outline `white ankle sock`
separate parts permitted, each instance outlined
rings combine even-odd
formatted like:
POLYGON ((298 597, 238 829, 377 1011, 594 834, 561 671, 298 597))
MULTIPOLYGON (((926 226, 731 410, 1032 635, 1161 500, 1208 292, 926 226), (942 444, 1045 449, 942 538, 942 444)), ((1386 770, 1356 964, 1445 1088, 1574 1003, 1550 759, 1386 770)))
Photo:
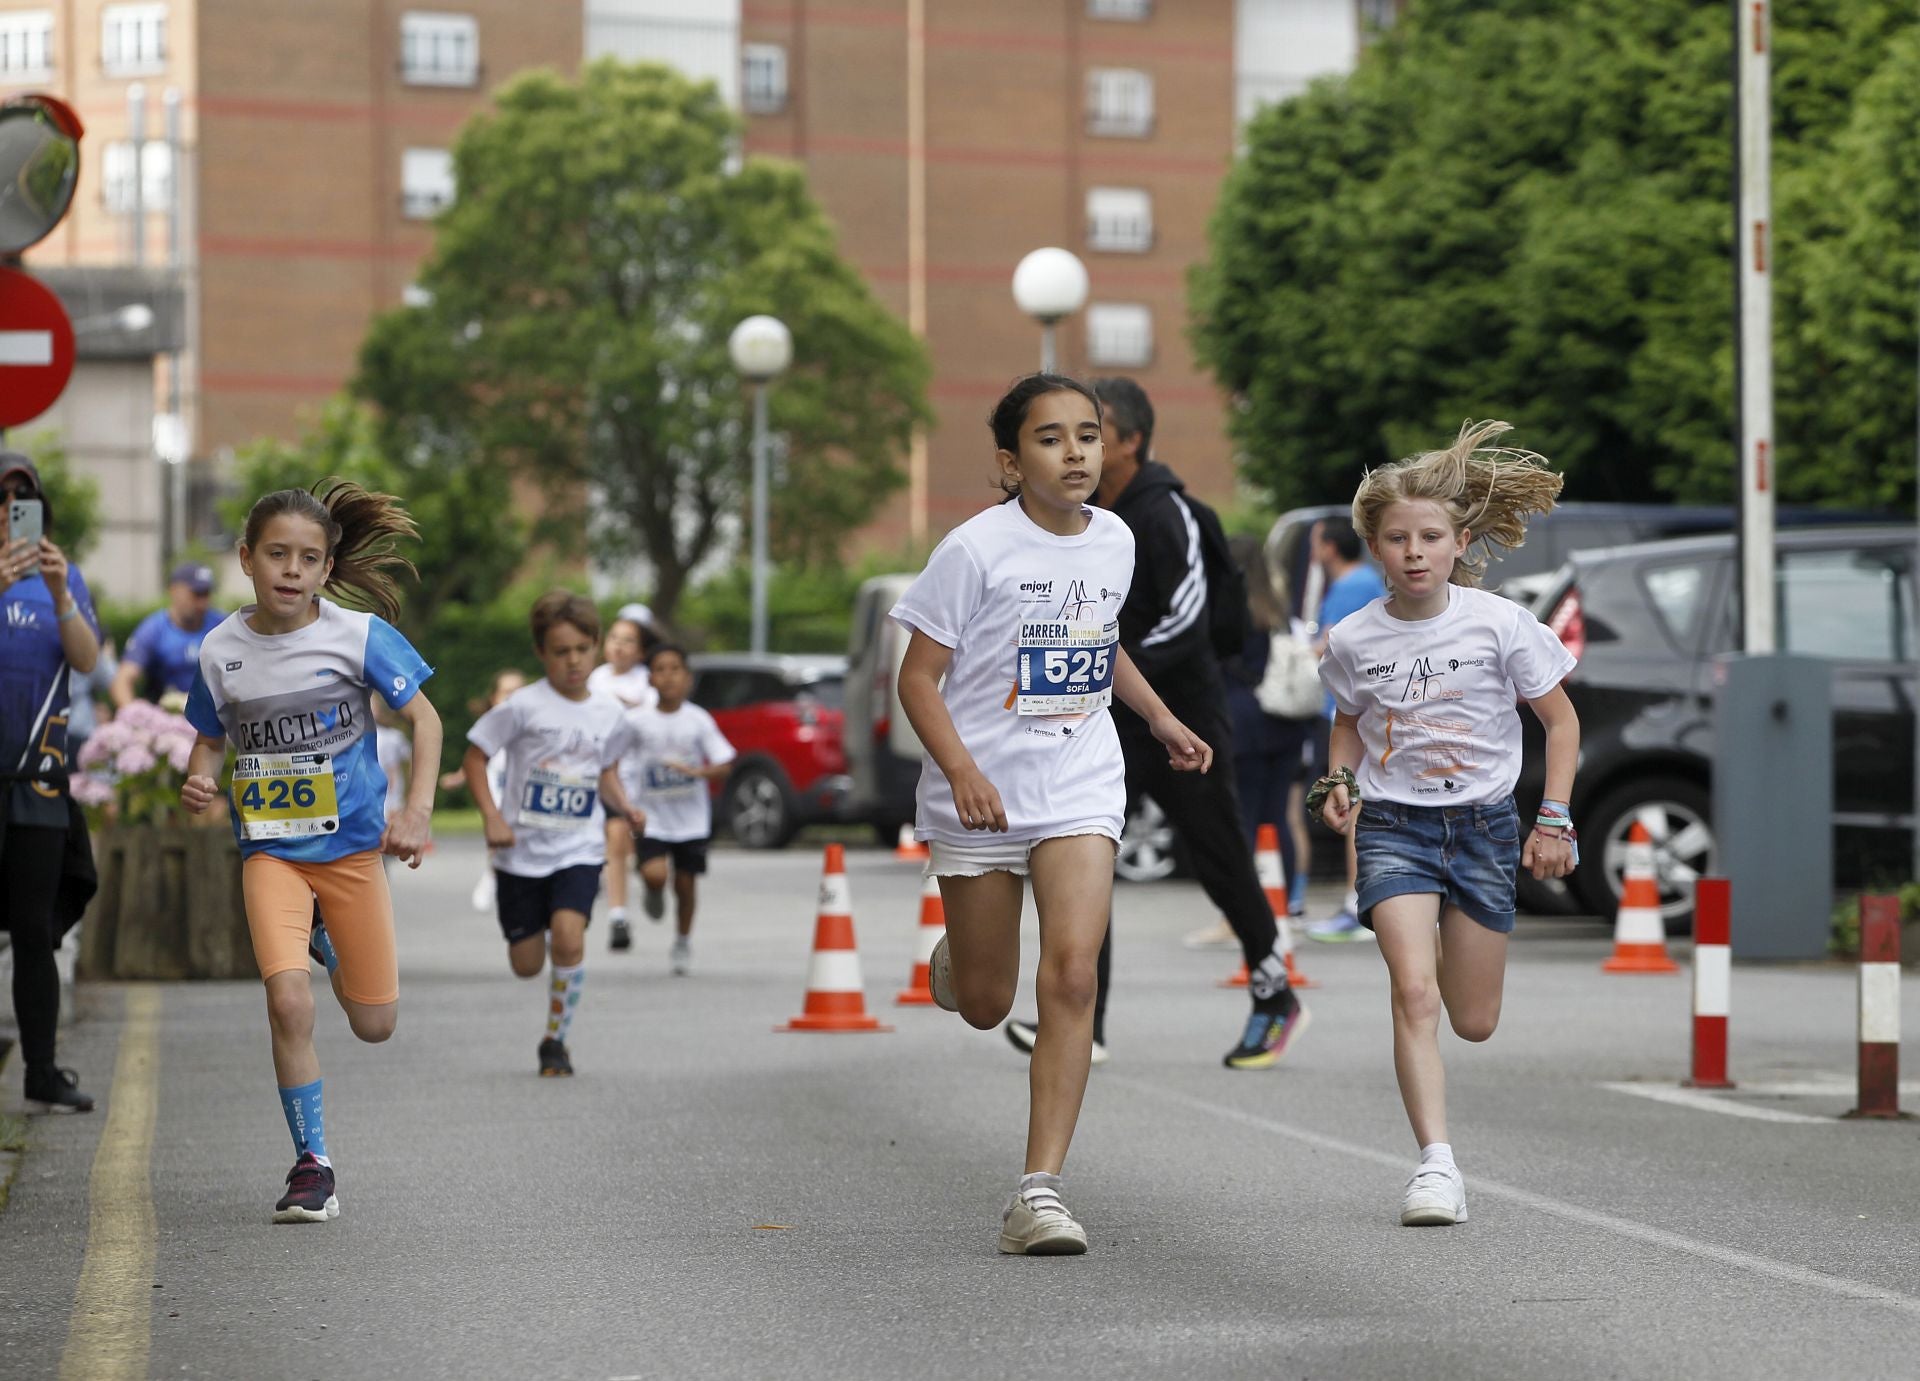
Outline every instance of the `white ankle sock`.
POLYGON ((609 920, 612 922, 620 922, 626 920, 627 913, 625 907, 611 907, 609 911, 609 920))
POLYGON ((1450 1143, 1430 1143, 1421 1148, 1421 1166, 1436 1165, 1451 1169, 1457 1169, 1450 1143))

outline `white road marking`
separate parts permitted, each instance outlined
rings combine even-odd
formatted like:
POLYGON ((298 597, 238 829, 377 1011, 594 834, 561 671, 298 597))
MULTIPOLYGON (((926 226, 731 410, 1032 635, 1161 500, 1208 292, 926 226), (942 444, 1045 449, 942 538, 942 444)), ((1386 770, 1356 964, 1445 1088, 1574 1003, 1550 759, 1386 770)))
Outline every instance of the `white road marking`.
MULTIPOLYGON (((1739 1082, 1739 1092, 1761 1097, 1851 1097, 1857 1093, 1857 1082, 1851 1078, 1832 1078, 1820 1081, 1739 1082)), ((1920 1080, 1902 1080, 1897 1089, 1902 1095, 1920 1095, 1920 1080)))
MULTIPOLYGON (((1694 1238, 1476 1176, 1470 1181, 1475 1194, 1511 1202, 1625 1238, 1677 1251, 1796 1286, 1813 1288, 1842 1297, 1883 1304, 1914 1316, 1920 1316, 1920 1297, 1694 1238)), ((1118 1083, 1137 1092, 1326 1151, 1403 1172, 1410 1157, 1383 1152, 1158 1086, 1124 1075, 1103 1074, 1104 1083, 1118 1083)))
MULTIPOLYGON (((1719 1093, 1668 1085, 1627 1082, 1606 1082, 1598 1086, 1610 1091, 1689 1108, 1756 1120, 1779 1123, 1837 1125, 1835 1118, 1814 1116, 1743 1103, 1719 1093)), ((1759 1090, 1742 1084, 1741 1091, 1752 1094, 1759 1090)))

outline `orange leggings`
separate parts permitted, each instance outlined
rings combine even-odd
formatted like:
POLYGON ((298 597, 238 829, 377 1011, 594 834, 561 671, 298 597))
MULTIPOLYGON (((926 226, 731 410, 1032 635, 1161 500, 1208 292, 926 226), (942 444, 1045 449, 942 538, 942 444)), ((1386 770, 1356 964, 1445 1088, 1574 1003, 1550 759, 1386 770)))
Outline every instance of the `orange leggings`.
POLYGON ((256 959, 263 981, 283 972, 307 970, 314 904, 317 900, 337 957, 342 995, 359 1004, 377 1006, 397 1001, 399 990, 392 903, 379 852, 366 851, 323 863, 296 862, 257 852, 243 864, 243 895, 256 959))

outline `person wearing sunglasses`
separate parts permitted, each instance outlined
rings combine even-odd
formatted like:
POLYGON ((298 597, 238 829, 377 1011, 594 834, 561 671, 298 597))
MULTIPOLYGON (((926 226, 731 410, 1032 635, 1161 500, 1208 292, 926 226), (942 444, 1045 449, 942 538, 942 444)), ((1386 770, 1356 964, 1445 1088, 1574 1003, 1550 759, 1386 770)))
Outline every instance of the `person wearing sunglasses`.
POLYGON ((99 627, 85 580, 52 540, 53 520, 36 467, 25 456, 0 450, 0 607, 0 785, 0 927, 11 932, 14 963, 12 992, 25 1067, 25 1098, 49 1111, 90 1112, 95 1101, 78 1087, 78 1076, 54 1063, 61 986, 53 952, 69 918, 60 896, 67 875, 73 812, 68 790, 67 728, 71 671, 91 672, 100 653, 99 627))

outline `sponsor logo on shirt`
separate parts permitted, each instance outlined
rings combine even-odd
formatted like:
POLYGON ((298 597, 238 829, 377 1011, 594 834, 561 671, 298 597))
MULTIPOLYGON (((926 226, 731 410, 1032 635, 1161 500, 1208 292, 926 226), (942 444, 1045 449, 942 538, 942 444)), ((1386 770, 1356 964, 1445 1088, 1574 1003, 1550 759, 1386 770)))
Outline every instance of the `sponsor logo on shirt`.
POLYGON ((7 623, 10 628, 23 629, 34 629, 40 626, 37 611, 21 602, 15 601, 7 605, 7 623))
POLYGON ((1391 677, 1394 673, 1398 662, 1390 662, 1364 668, 1362 674, 1373 679, 1383 679, 1391 677))
POLYGON ((256 752, 288 747, 308 747, 317 745, 337 735, 351 736, 355 722, 353 707, 349 701, 343 700, 331 708, 314 711, 273 715, 262 719, 240 721, 235 747, 242 752, 256 752))
POLYGON ((243 664, 240 660, 225 663, 225 670, 228 672, 234 672, 240 670, 243 664))
POLYGON ((1420 657, 1408 671, 1401 699, 1405 701, 1422 702, 1463 698, 1464 692, 1439 686, 1438 681, 1448 673, 1435 670, 1432 657, 1420 657))

